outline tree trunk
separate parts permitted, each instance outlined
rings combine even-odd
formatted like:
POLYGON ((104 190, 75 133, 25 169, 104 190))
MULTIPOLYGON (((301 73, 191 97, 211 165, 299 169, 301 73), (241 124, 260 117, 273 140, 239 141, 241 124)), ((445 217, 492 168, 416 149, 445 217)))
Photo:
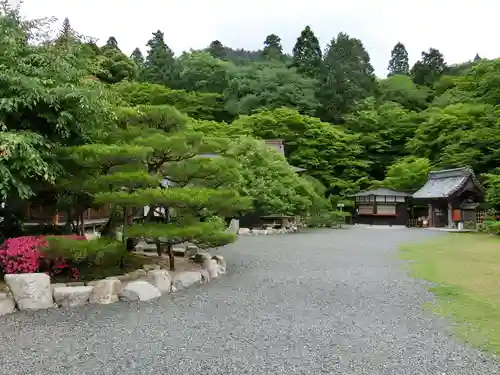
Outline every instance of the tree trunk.
POLYGON ((169 243, 167 246, 167 251, 169 259, 169 267, 171 271, 175 271, 175 259, 173 251, 173 245, 169 243))
POLYGON ((84 214, 85 210, 82 210, 80 214, 80 219, 81 223, 80 224, 81 226, 80 231, 80 235, 83 236, 84 236, 85 232, 85 223, 84 214))
POLYGON ((162 252, 161 243, 158 241, 156 241, 156 244, 157 254, 160 258, 162 254, 162 252))
POLYGON ((129 207, 125 206, 123 208, 123 219, 122 238, 122 242, 125 243, 126 241, 126 231, 128 223, 128 208, 129 207))

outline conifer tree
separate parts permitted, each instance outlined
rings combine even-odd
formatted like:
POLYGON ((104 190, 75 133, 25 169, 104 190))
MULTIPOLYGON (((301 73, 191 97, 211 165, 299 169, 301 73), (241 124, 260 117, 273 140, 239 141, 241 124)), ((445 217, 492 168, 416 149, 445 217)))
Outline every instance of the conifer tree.
POLYGON ((310 26, 306 26, 297 39, 297 41, 293 49, 293 66, 297 68, 298 72, 312 78, 314 78, 318 76, 322 61, 322 53, 319 42, 313 31, 311 30, 310 26))
POLYGON ((153 34, 153 38, 148 41, 147 45, 149 48, 144 65, 144 80, 149 83, 163 84, 169 87, 175 87, 178 80, 178 67, 172 51, 164 41, 164 33, 159 30, 153 34))
POLYGON ((281 43, 281 38, 275 34, 271 34, 266 37, 264 44, 264 48, 262 52, 263 57, 268 60, 280 60, 284 57, 283 53, 283 49, 281 43))
POLYGON ((389 62, 388 71, 388 76, 397 75, 409 75, 410 73, 408 53, 405 46, 400 42, 398 42, 393 49, 391 53, 391 58, 389 62))
POLYGON ((207 50, 214 58, 216 58, 224 60, 226 57, 226 52, 222 43, 218 40, 215 40, 210 43, 210 45, 207 50))

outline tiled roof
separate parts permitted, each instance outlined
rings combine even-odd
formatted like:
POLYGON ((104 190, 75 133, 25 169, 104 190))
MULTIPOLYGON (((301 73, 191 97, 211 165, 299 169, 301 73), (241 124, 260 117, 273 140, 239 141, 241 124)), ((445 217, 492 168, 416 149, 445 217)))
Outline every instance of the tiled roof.
POLYGON ((378 188, 376 189, 363 191, 356 194, 354 196, 358 197, 365 196, 372 196, 370 195, 379 196, 397 196, 404 197, 411 196, 411 194, 384 188, 378 188))
POLYGON ((475 185, 481 190, 484 190, 475 178, 473 171, 469 168, 457 168, 455 169, 451 169, 439 171, 434 171, 430 173, 427 183, 419 190, 413 194, 413 198, 427 199, 434 198, 445 198, 449 197, 464 187, 469 179, 472 179, 475 185))

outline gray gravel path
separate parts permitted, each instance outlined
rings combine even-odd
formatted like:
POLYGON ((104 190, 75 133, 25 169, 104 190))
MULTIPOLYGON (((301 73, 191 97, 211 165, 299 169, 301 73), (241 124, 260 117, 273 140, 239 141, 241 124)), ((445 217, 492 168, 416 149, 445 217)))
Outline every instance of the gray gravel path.
POLYGON ((185 375, 238 374, 325 374, 360 375, 477 374, 488 375, 500 370, 500 365, 454 339, 449 332, 450 324, 422 310, 422 304, 433 299, 423 283, 407 277, 395 255, 397 243, 421 239, 438 234, 429 231, 377 228, 356 228, 347 230, 329 230, 285 236, 244 237, 237 243, 223 251, 230 265, 230 274, 209 286, 202 286, 148 303, 132 305, 89 306, 77 309, 18 314, 0 318, 0 374, 23 374, 100 374, 181 374, 185 375))

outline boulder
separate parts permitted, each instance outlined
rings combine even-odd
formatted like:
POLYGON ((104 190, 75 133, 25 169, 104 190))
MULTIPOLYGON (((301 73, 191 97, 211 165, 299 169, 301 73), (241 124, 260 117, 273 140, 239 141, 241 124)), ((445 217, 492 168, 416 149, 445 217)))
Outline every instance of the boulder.
POLYGON ((216 261, 213 259, 208 259, 203 262, 202 267, 202 268, 208 272, 209 277, 209 281, 220 276, 220 268, 216 261))
POLYGON ((147 281, 158 289, 162 293, 171 293, 172 281, 168 271, 164 270, 149 270, 147 277, 147 281))
POLYGON ((186 248, 184 247, 176 247, 172 249, 174 256, 184 257, 186 253, 186 248))
POLYGON ((58 287, 54 288, 53 296, 55 301, 58 306, 65 307, 70 307, 79 306, 83 305, 87 303, 91 294, 93 290, 93 286, 76 286, 72 287, 58 287))
POLYGON ((199 252, 197 253, 191 257, 189 259, 196 263, 201 264, 206 260, 211 259, 212 256, 207 252, 199 252))
POLYGON ((15 302, 13 297, 11 293, 0 292, 0 316, 8 314, 15 312, 15 302))
POLYGON ((199 250, 198 246, 191 244, 190 244, 186 246, 186 248, 184 256, 186 257, 190 257, 196 254, 199 250))
POLYGON ((210 282, 211 280, 209 272, 205 269, 202 268, 200 271, 202 279, 201 282, 203 284, 210 282))
POLYGON ((247 235, 251 234, 249 228, 239 228, 238 233, 240 235, 247 235))
POLYGON ((121 284, 120 280, 116 279, 107 279, 103 280, 100 280, 96 282, 91 282, 94 286, 91 294, 89 298, 89 303, 104 304, 110 304, 118 301, 118 294, 121 290, 121 284))
POLYGON ((28 273, 26 274, 9 274, 5 275, 5 281, 9 287, 14 297, 16 304, 20 310, 33 310, 44 309, 53 307, 52 291, 50 283, 50 277, 44 273, 28 273))
POLYGON ((154 270, 160 270, 161 268, 162 267, 158 264, 145 264, 144 266, 143 264, 143 269, 147 271, 154 270))
POLYGON ((219 255, 215 255, 211 258, 216 261, 220 268, 220 272, 221 274, 225 274, 227 269, 227 264, 223 256, 219 255))
POLYGON ((238 234, 239 228, 239 220, 237 219, 231 219, 231 221, 226 231, 226 232, 234 234, 238 234))
POLYGON ((140 269, 130 272, 127 274, 130 280, 136 280, 141 278, 147 276, 147 271, 143 269, 140 269))
POLYGON ((178 273, 180 274, 175 275, 173 279, 172 284, 177 290, 187 288, 195 284, 198 284, 202 282, 202 276, 201 272, 197 271, 187 271, 183 272, 178 273))
POLYGON ((66 283, 66 286, 70 287, 85 286, 85 282, 70 282, 66 283))
POLYGON ((127 301, 147 301, 161 296, 160 290, 146 281, 137 280, 128 283, 123 289, 120 294, 120 298, 127 301))

